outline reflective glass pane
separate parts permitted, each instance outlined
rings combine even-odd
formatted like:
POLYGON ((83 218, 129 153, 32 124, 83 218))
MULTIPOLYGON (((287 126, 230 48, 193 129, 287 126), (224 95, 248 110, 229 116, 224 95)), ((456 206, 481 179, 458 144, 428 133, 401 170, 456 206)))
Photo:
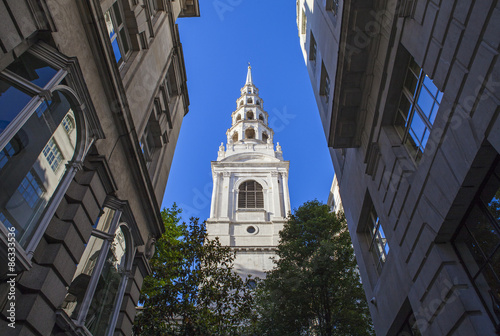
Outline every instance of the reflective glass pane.
POLYGON ((43 88, 50 80, 54 77, 58 70, 52 67, 45 62, 33 55, 28 52, 26 52, 23 54, 11 64, 6 68, 13 72, 31 82, 43 88))
POLYGON ((438 103, 435 103, 430 116, 429 115, 429 120, 431 124, 434 124, 435 119, 437 115, 438 110, 440 106, 438 103))
POLYGON ((435 85, 434 84, 432 80, 426 75, 425 76, 424 81, 424 85, 435 98, 436 96, 439 91, 435 85))
POLYGON ((478 271, 480 267, 484 264, 486 260, 483 255, 481 250, 478 245, 468 231, 464 225, 460 230, 460 231, 456 239, 455 244, 459 250, 462 258, 471 275, 474 276, 478 271))
POLYGON ((127 36, 126 37, 127 32, 126 29, 122 29, 120 32, 120 37, 123 49, 124 54, 126 54, 128 52, 130 48, 128 43, 127 36))
POLYGON ((95 336, 101 335, 105 335, 110 322, 111 317, 115 308, 118 291, 123 277, 123 272, 125 271, 127 246, 125 236, 120 226, 117 232, 106 257, 105 263, 99 278, 98 284, 88 311, 86 317, 86 321, 85 325, 90 332, 95 336))
POLYGON ((119 7, 118 1, 116 1, 113 5, 112 7, 113 13, 115 16, 116 22, 116 26, 119 27, 123 22, 123 21, 119 7))
POLYGON ((418 98, 418 105, 426 116, 429 117, 431 113, 434 101, 433 97, 425 87, 422 87, 418 98))
POLYGON ((117 63, 120 63, 122 56, 119 48, 118 41, 116 38, 111 42, 112 46, 112 47, 115 57, 117 63))
POLYGON ((112 39, 116 36, 115 31, 111 16, 111 12, 109 9, 104 15, 105 22, 110 39, 112 39))
POLYGON ((411 131, 413 132, 415 139, 419 144, 423 138, 424 134, 426 130, 426 126, 425 124, 418 113, 414 113, 411 124, 411 131))
POLYGON ((116 211, 108 208, 104 208, 103 212, 94 226, 96 229, 104 232, 108 232, 110 227, 112 223, 113 218, 116 211))
POLYGON ((66 115, 71 115, 74 121, 74 116, 69 101, 60 93, 56 91, 53 95, 53 99, 43 118, 39 118, 34 112, 28 120, 2 151, 9 159, 0 169, 0 210, 17 231, 16 237, 22 246, 26 245, 31 237, 37 224, 66 170, 65 165, 74 155, 78 133, 74 131, 69 136, 62 125, 62 121, 66 115))
POLYGON ((418 78, 410 71, 408 71, 407 74, 405 81, 405 86, 409 91, 412 97, 413 95, 414 97, 418 82, 418 78))
POLYGON ((91 236, 83 253, 72 281, 65 298, 61 306, 71 318, 76 319, 78 318, 78 314, 91 278, 98 260, 103 244, 103 240, 94 236, 91 236))
POLYGON ((28 103, 32 97, 25 93, 12 86, 7 82, 0 79, 0 134, 5 130, 10 123, 23 109, 28 103))

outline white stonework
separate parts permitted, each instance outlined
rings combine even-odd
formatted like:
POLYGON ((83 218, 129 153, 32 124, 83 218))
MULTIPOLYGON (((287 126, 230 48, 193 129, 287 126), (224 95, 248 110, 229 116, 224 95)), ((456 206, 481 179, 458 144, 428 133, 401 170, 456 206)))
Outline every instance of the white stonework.
POLYGON ((281 148, 278 143, 275 151, 273 140, 274 132, 268 125, 268 113, 263 110, 263 103, 252 80, 251 67, 249 66, 245 85, 241 90, 241 95, 237 100, 237 109, 231 115, 232 125, 227 132, 227 144, 225 149, 222 142, 219 148, 217 161, 212 161, 213 190, 210 217, 207 221, 207 231, 210 238, 218 237, 223 245, 231 246, 236 252, 235 269, 244 279, 247 275, 261 278, 265 278, 265 272, 274 268, 272 260, 275 256, 275 248, 278 243, 279 235, 290 209, 288 182, 289 161, 283 160, 281 148), (262 187, 262 191, 250 192, 244 195, 240 189, 249 184, 262 187), (238 204, 248 197, 249 205, 238 204), (256 181, 257 185, 250 181, 256 181))

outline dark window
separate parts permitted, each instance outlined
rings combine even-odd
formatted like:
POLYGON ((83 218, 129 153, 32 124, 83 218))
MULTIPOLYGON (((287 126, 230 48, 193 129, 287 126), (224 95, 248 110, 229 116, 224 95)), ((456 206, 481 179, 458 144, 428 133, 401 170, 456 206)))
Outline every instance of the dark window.
POLYGON ((373 257, 376 267, 378 273, 382 272, 382 268, 385 263, 389 250, 389 246, 383 229, 378 216, 372 204, 372 206, 369 215, 366 231, 367 236, 369 245, 369 250, 373 257))
POLYGON ((315 62, 317 57, 317 45, 314 37, 311 30, 310 37, 310 42, 309 59, 310 61, 315 62))
POLYGON ((432 81, 416 63, 412 57, 409 62, 397 112, 394 124, 397 131, 401 137, 403 142, 413 158, 417 162, 421 159, 426 145, 442 99, 443 93, 439 91, 432 81))
POLYGON ((415 316, 412 311, 404 322, 401 328, 396 335, 399 336, 421 336, 421 334, 418 328, 418 324, 416 320, 415 316))
POLYGON ((479 193, 475 197, 467 214, 453 241, 455 248, 465 267, 475 288, 487 309, 490 317, 498 328, 500 328, 500 216, 500 159, 497 158, 494 167, 479 193))
POLYGON ((330 103, 329 102, 330 86, 330 80, 326 69, 323 63, 322 64, 321 72, 320 89, 320 96, 324 97, 326 104, 330 103))
POLYGON ((239 189, 238 200, 238 208, 264 208, 263 195, 263 189, 261 185, 255 181, 246 181, 240 185, 239 189))
POLYGON ((326 10, 329 11, 330 11, 336 16, 338 12, 339 4, 339 0, 326 0, 326 10))

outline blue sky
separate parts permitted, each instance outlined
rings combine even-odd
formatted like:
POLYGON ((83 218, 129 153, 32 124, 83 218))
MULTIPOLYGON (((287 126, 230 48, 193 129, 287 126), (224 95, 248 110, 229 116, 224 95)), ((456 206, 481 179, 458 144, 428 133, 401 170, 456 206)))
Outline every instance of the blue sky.
POLYGON ((226 131, 231 125, 231 114, 236 108, 236 100, 240 94, 240 89, 245 83, 248 62, 251 63, 254 84, 258 87, 260 96, 264 101, 264 108, 269 114, 269 121, 275 132, 274 141, 281 144, 285 160, 290 160, 289 185, 291 204, 293 210, 308 200, 316 199, 326 202, 333 177, 333 168, 307 71, 300 48, 296 23, 295 2, 286 1, 242 0, 200 0, 201 14, 200 18, 182 18, 177 20, 186 64, 190 102, 189 112, 184 119, 176 149, 162 206, 167 208, 175 202, 184 210, 183 219, 194 216, 204 220, 209 217, 212 187, 211 161, 216 160, 218 148, 221 142, 226 143, 226 131))

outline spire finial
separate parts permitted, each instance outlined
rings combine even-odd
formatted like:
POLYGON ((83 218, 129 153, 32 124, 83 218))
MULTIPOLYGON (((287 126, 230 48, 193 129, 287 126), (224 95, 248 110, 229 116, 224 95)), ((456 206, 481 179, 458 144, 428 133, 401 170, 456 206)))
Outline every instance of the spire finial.
POLYGON ((248 63, 248 69, 246 81, 246 84, 253 84, 251 70, 251 66, 249 61, 248 63))

